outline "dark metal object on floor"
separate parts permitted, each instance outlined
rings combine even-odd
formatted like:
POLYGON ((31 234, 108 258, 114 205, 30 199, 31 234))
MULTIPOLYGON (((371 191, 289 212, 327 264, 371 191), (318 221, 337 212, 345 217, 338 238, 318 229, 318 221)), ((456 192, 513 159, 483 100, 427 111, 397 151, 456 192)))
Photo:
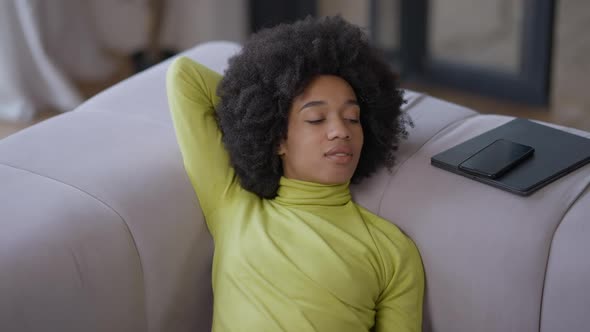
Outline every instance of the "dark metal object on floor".
POLYGON ((136 73, 144 70, 176 54, 176 50, 166 49, 161 49, 160 44, 161 27, 162 27, 165 15, 165 7, 164 0, 149 0, 148 3, 149 9, 148 44, 146 49, 137 51, 130 55, 133 63, 134 70, 136 73))

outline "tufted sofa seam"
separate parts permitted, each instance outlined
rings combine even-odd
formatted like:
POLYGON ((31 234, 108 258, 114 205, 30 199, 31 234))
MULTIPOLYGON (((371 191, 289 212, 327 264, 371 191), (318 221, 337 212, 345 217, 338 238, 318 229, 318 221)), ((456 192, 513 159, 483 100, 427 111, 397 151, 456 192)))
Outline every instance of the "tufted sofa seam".
POLYGON ((573 199, 571 204, 566 208, 562 216, 552 232, 551 240, 548 247, 547 255, 546 259, 542 285, 541 293, 541 297, 539 309, 539 321, 538 325, 539 327, 539 331, 541 331, 542 315, 543 312, 544 296, 546 284, 546 279, 548 271, 549 266, 549 262, 552 250, 555 235, 557 231, 561 225, 571 209, 581 197, 585 194, 590 194, 590 182, 589 180, 581 191, 576 195, 575 199, 573 199))
MULTIPOLYGON (((131 238, 134 247, 136 251, 139 262, 141 273, 141 278, 144 291, 144 295, 146 291, 144 279, 144 271, 141 256, 135 239, 127 222, 117 211, 104 201, 88 192, 80 188, 68 183, 59 180, 52 177, 37 173, 31 170, 11 165, 4 162, 0 162, 0 165, 4 166, 25 172, 32 174, 36 176, 50 180, 60 184, 74 189, 86 195, 96 201, 100 203, 118 216, 125 226, 131 238)), ((144 313, 147 313, 147 308, 144 308, 144 313)), ((146 303, 144 300, 144 305, 146 303)))

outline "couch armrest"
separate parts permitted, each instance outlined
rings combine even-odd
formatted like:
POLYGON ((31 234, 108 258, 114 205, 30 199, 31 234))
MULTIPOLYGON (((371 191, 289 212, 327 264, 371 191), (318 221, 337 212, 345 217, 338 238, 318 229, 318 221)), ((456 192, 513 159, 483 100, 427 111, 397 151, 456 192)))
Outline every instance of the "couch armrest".
POLYGON ((107 205, 80 189, 52 178, 5 164, 0 164, 0 212, 0 331, 146 331, 143 280, 139 256, 132 237, 123 219, 107 205))
MULTIPOLYGON (((2 227, 0 249, 0 331, 37 331, 41 329, 59 331, 206 331, 210 328, 212 314, 211 269, 213 242, 204 222, 198 201, 185 172, 168 111, 165 88, 165 76, 169 61, 136 75, 97 95, 73 112, 60 115, 24 130, 0 141, 0 223, 2 227)), ((235 43, 217 42, 198 46, 184 53, 220 71, 226 66, 228 57, 240 49, 235 43)))

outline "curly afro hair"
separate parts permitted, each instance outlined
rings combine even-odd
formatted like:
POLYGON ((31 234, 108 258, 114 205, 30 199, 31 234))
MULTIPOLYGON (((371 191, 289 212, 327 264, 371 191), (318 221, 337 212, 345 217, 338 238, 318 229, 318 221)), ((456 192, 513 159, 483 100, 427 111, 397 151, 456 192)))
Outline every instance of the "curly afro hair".
POLYGON ((398 87, 398 78, 377 49, 370 45, 367 37, 360 28, 347 22, 339 16, 318 18, 309 17, 291 24, 281 24, 273 28, 262 30, 252 36, 240 52, 229 60, 229 66, 217 90, 221 100, 216 113, 218 123, 223 135, 223 141, 242 187, 264 198, 274 198, 277 193, 280 178, 283 174, 281 159, 277 153, 278 146, 287 136, 288 118, 292 100, 301 93, 309 82, 318 75, 336 75, 347 81, 355 91, 361 111, 361 122, 364 134, 364 142, 359 163, 350 182, 355 183, 368 176, 382 166, 392 169, 399 139, 407 136, 406 126, 410 120, 399 110, 403 101, 403 92, 398 87))

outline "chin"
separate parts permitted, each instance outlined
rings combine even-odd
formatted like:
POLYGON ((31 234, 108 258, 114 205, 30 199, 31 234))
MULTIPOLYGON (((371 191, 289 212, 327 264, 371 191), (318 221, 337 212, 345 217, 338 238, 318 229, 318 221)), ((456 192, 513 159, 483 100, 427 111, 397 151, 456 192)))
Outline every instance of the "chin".
POLYGON ((326 176, 318 178, 317 178, 313 181, 322 184, 331 185, 342 184, 347 182, 351 180, 352 176, 352 174, 348 175, 337 175, 333 174, 326 176))

